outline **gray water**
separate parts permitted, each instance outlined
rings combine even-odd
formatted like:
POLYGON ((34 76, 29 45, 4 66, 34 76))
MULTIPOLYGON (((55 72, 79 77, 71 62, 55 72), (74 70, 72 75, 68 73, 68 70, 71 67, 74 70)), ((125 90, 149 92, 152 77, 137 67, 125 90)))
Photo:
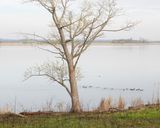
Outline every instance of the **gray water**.
MULTIPOLYGON (((153 97, 153 93, 156 94, 160 84, 160 45, 156 44, 146 44, 142 45, 135 44, 129 45, 125 45, 95 45, 90 47, 88 51, 85 52, 80 60, 79 66, 83 75, 83 79, 78 83, 79 89, 80 99, 85 108, 87 107, 91 108, 95 106, 99 103, 101 99, 106 97, 111 96, 116 100, 120 95, 126 99, 127 104, 130 104, 131 100, 137 97, 141 97, 145 101, 151 101, 153 97), (141 89, 141 91, 130 91, 130 89, 141 89)), ((52 59, 55 60, 52 54, 31 46, 1 46, 0 49, 0 107, 10 104, 14 106, 16 103, 17 109, 22 109, 22 106, 27 109, 37 110, 41 108, 51 99, 53 100, 53 104, 63 103, 67 104, 71 103, 69 97, 65 90, 56 84, 41 77, 32 78, 24 82, 24 73, 28 67, 41 64, 52 59)))

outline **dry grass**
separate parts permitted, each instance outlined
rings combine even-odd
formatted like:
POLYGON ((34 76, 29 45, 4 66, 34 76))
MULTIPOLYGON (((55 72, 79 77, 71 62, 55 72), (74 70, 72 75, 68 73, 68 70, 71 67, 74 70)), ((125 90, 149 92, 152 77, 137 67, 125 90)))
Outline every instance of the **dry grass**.
POLYGON ((100 103, 97 109, 96 110, 100 112, 109 111, 119 111, 124 110, 126 105, 125 100, 124 98, 120 96, 118 100, 118 101, 115 102, 113 106, 113 98, 111 97, 103 98, 100 103))
POLYGON ((159 87, 155 90, 158 92, 154 93, 153 94, 152 99, 152 103, 150 104, 160 105, 160 91, 159 87), (156 94, 156 95, 155 96, 155 94, 156 94))
POLYGON ((11 105, 7 104, 7 105, 1 108, 0 109, 0 114, 12 113, 10 112, 12 112, 12 108, 11 105))
POLYGON ((109 111, 110 108, 112 108, 112 97, 109 97, 105 99, 102 99, 98 108, 98 111, 109 111))
POLYGON ((139 97, 134 99, 131 101, 131 107, 134 108, 140 108, 144 107, 144 101, 140 98, 139 97))
POLYGON ((117 108, 120 110, 124 110, 126 105, 125 100, 124 98, 120 96, 118 101, 117 104, 117 108))
MULTIPOLYGON (((140 97, 134 98, 133 99, 128 106, 127 104, 126 106, 126 102, 124 98, 125 97, 120 96, 118 100, 116 100, 111 97, 103 98, 100 102, 98 106, 94 109, 93 110, 89 104, 87 109, 87 111, 85 107, 83 108, 82 106, 82 110, 85 112, 114 112, 121 111, 129 109, 140 109, 145 107, 146 106, 160 106, 160 101, 159 92, 157 96, 156 94, 156 97, 153 97, 151 102, 149 102, 145 104, 143 100, 140 97)), ((20 109, 16 111, 21 112, 70 112, 70 108, 71 108, 70 104, 61 103, 55 104, 54 104, 52 99, 46 101, 46 103, 42 105, 43 106, 37 108, 25 109, 26 108, 22 105, 19 107, 17 105, 17 110, 18 108, 20 109)), ((7 105, 1 108, 0 109, 0 114, 11 113, 16 113, 15 105, 13 105, 7 104, 7 105)))

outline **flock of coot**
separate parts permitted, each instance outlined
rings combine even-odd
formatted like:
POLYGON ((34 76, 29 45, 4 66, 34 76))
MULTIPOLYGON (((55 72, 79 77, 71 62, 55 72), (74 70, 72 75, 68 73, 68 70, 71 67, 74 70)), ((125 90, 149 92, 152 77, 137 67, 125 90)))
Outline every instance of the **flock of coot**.
POLYGON ((85 89, 89 88, 87 89, 92 88, 98 88, 96 89, 100 88, 98 89, 108 90, 112 90, 115 91, 113 90, 126 91, 135 91, 140 92, 144 91, 144 89, 138 88, 112 88, 102 87, 96 86, 98 87, 90 86, 83 86, 81 87, 85 89))

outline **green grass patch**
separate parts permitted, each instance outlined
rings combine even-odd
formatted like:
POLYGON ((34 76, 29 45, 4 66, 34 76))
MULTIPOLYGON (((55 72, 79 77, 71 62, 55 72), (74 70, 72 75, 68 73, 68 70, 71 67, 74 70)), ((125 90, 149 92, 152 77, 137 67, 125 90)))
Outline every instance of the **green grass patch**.
POLYGON ((55 115, 42 115, 30 116, 23 118, 18 117, 14 116, 10 117, 11 116, 1 117, 0 120, 0 128, 160 128, 160 109, 158 108, 146 108, 144 109, 138 110, 134 110, 122 112, 112 113, 89 113, 75 114, 55 115))

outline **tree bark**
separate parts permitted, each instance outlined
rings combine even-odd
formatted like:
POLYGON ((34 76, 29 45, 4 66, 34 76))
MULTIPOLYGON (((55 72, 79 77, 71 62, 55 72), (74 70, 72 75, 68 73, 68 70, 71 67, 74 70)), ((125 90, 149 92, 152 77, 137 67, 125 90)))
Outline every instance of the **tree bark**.
POLYGON ((81 109, 81 105, 80 104, 78 91, 77 84, 76 76, 74 67, 73 62, 72 60, 69 60, 69 65, 68 63, 69 68, 68 66, 69 70, 69 79, 71 91, 71 99, 72 105, 71 112, 81 112, 82 110, 81 109))

